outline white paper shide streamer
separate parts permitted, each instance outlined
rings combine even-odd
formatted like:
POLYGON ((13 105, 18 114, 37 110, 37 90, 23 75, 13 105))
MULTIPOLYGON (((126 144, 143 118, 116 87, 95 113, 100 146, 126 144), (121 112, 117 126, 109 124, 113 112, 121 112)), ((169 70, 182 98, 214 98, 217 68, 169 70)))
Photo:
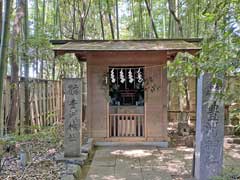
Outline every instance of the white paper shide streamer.
POLYGON ((114 74, 114 69, 112 69, 111 72, 111 77, 110 75, 111 79, 112 84, 113 83, 117 82, 116 81, 114 74))
POLYGON ((121 68, 120 75, 120 82, 123 83, 124 83, 126 79, 125 80, 124 74, 122 69, 121 68))
POLYGON ((139 68, 137 72, 137 78, 139 83, 142 83, 143 81, 142 74, 140 68, 139 68))
POLYGON ((133 75, 131 69, 128 71, 128 75, 129 83, 133 83, 134 81, 133 75))

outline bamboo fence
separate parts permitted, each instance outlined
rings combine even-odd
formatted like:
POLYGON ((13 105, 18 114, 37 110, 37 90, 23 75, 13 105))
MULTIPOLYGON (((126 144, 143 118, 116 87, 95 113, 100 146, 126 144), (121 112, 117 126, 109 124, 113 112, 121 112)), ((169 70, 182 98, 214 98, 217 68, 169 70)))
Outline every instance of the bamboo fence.
MULTIPOLYGON (((31 122, 32 127, 42 128, 41 127, 53 125, 54 123, 63 121, 63 111, 62 104, 63 100, 62 89, 62 82, 55 80, 33 79, 29 79, 30 103, 30 108, 28 116, 30 116, 31 122)), ((19 83, 19 97, 18 101, 19 105, 17 113, 17 120, 16 124, 18 133, 21 133, 23 129, 25 117, 26 116, 25 111, 25 98, 24 83, 24 79, 22 78, 19 83)), ((4 80, 3 100, 2 113, 4 119, 4 123, 5 131, 6 133, 6 126, 10 108, 11 98, 11 88, 10 79, 9 77, 4 80)))

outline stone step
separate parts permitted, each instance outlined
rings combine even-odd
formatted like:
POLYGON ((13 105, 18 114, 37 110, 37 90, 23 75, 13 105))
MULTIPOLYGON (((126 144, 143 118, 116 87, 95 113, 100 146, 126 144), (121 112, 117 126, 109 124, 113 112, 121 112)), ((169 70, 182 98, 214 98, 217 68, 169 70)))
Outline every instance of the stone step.
POLYGON ((180 136, 176 135, 173 137, 173 141, 175 141, 175 145, 180 146, 194 147, 193 146, 195 140, 195 136, 191 135, 185 136, 180 136))
POLYGON ((224 135, 233 135, 234 133, 234 126, 230 125, 225 125, 224 128, 224 135))
POLYGON ((227 143, 234 144, 240 144, 240 138, 227 138, 227 143))

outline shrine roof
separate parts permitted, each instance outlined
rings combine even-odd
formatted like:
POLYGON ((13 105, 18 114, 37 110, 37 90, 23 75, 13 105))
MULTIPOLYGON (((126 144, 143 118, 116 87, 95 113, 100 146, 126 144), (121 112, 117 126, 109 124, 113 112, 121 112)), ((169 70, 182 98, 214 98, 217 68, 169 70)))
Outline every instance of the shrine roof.
POLYGON ((112 51, 116 52, 127 51, 166 51, 173 50, 178 51, 187 50, 185 51, 191 50, 195 50, 197 51, 201 49, 198 45, 198 43, 202 40, 200 39, 151 39, 149 40, 53 40, 49 41, 54 45, 57 45, 52 49, 56 52, 61 52, 65 53, 72 52, 95 52, 95 51, 99 52, 104 51, 104 52, 108 51, 112 52, 112 51))

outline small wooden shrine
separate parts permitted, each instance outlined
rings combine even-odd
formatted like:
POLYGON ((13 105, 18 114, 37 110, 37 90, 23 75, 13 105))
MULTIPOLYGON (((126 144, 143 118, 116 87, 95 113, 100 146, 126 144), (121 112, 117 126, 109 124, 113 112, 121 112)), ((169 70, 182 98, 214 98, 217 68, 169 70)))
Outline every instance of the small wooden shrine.
POLYGON ((143 142, 141 141, 158 142, 169 142, 167 130, 168 124, 168 89, 167 70, 166 65, 167 61, 173 60, 178 52, 186 52, 194 54, 201 49, 196 45, 200 39, 183 39, 165 40, 118 40, 114 41, 92 40, 79 41, 63 40, 55 40, 51 42, 57 46, 53 49, 57 57, 66 53, 74 53, 79 61, 85 61, 87 65, 87 106, 86 117, 88 135, 96 141, 104 142, 108 141, 113 142, 126 141, 143 142))

